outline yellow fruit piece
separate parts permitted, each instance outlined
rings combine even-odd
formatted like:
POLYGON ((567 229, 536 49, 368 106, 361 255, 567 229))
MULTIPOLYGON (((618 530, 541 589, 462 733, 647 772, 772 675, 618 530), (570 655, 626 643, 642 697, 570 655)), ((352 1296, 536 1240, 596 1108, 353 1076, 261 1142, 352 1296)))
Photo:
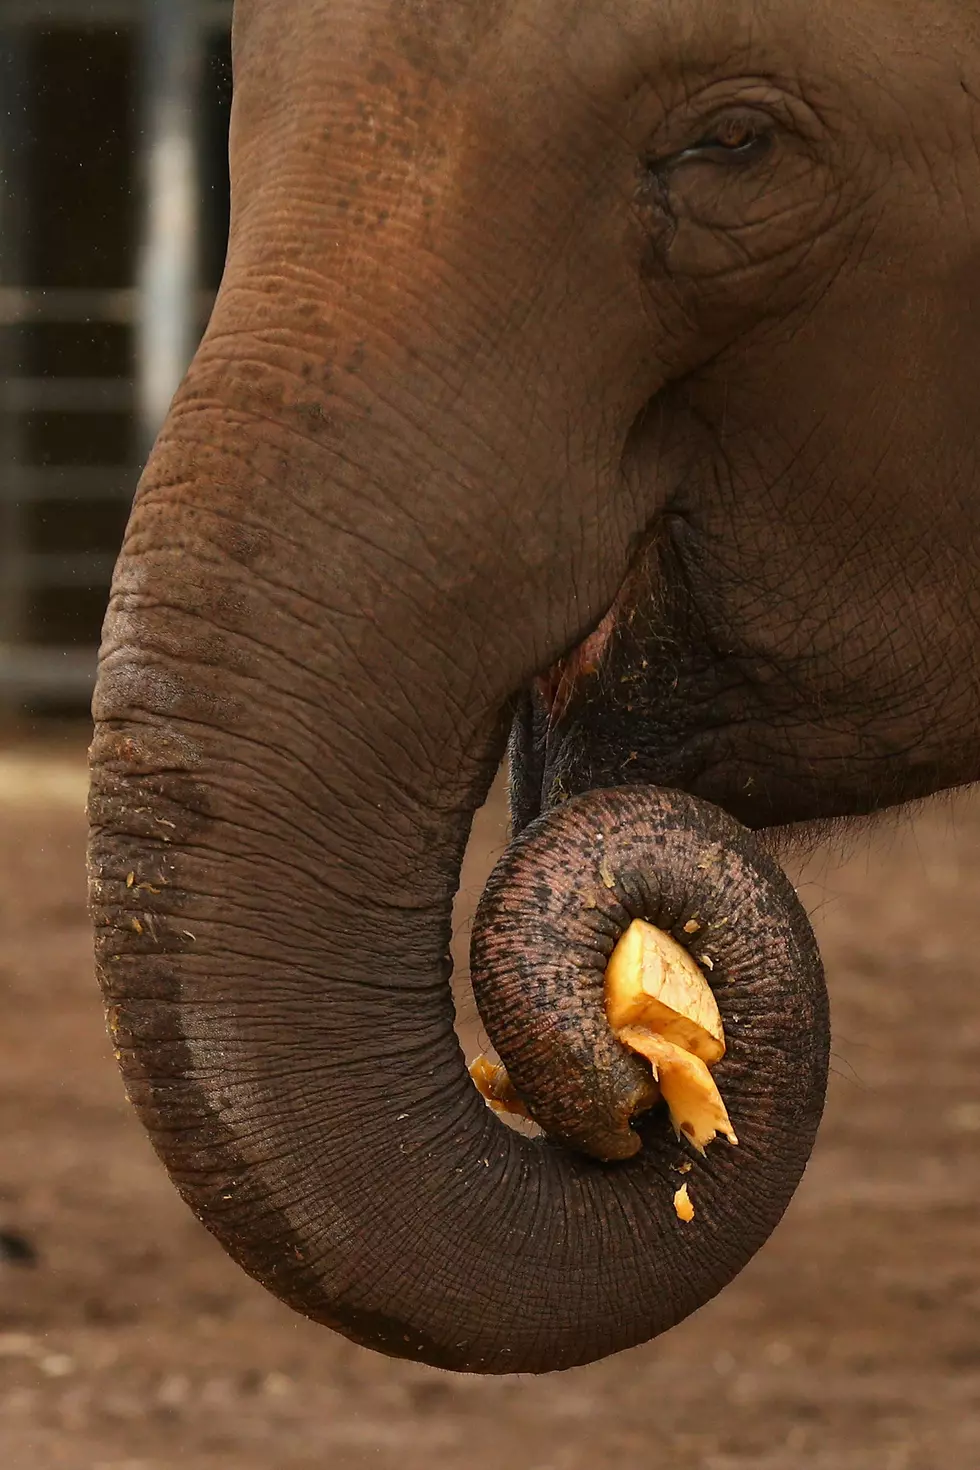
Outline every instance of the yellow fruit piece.
POLYGON ((691 955, 671 937, 643 920, 635 920, 619 941, 608 963, 605 978, 606 1015, 615 1033, 625 1026, 641 1026, 657 1034, 710 1065, 725 1056, 724 1031, 717 1003, 709 985, 691 955))
POLYGON ((674 1208, 679 1219, 686 1223, 691 1222, 694 1218, 695 1210, 688 1191, 688 1187, 685 1183, 674 1194, 674 1208))
POLYGON ((477 1089, 494 1111, 518 1116, 529 1119, 530 1115, 523 1101, 511 1082, 506 1070, 501 1064, 492 1062, 488 1057, 481 1055, 469 1066, 469 1073, 477 1089))
POLYGON ((676 1132, 686 1138, 702 1155, 707 1145, 720 1133, 733 1145, 738 1142, 719 1091, 705 1063, 701 1059, 644 1027, 628 1026, 620 1029, 617 1035, 623 1043, 650 1060, 676 1132))

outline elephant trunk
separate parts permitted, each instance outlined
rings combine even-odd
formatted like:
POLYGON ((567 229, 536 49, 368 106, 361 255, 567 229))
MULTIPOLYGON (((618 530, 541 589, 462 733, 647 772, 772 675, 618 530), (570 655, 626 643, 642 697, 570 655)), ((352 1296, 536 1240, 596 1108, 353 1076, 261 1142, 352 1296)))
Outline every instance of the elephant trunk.
MULTIPOLYGON (((93 751, 91 894, 109 1025, 130 1096, 184 1199, 230 1253, 283 1300, 361 1343, 444 1367, 485 1372, 542 1371, 579 1364, 651 1337, 700 1305, 742 1267, 782 1214, 808 1154, 822 1097, 824 1020, 813 997, 804 1013, 772 973, 734 975, 726 1022, 744 1001, 748 1041, 733 1053, 740 1155, 709 1160, 701 1222, 684 1226, 671 1211, 671 1170, 683 1155, 659 1123, 636 1161, 612 1167, 512 1133, 488 1110, 469 1080, 455 1032, 448 980, 451 907, 472 815, 485 796, 504 746, 509 706, 493 677, 466 663, 477 629, 458 620, 448 629, 460 656, 439 649, 453 592, 403 570, 397 594, 381 572, 363 497, 359 521, 304 528, 301 513, 314 484, 320 513, 349 472, 341 458, 216 405, 206 348, 147 469, 119 564, 102 652, 93 751), (753 1060, 788 1087, 799 1102, 780 1116, 753 1060)), ((628 874, 617 914, 607 911, 591 952, 579 926, 572 938, 585 967, 600 965, 637 890, 628 874)), ((562 844, 546 882, 574 896, 588 844, 562 844)), ((543 966, 561 956, 562 924, 540 927, 532 931, 543 966)), ((489 921, 514 947, 505 876, 489 921)), ((518 908, 537 892, 524 867, 515 884, 518 908)), ((478 967, 494 960, 486 934, 477 941, 478 967)), ((666 901, 678 923, 684 906, 675 892, 666 901)))
POLYGON ((493 686, 466 702, 444 639, 455 569, 410 568, 392 512, 370 501, 360 454, 332 452, 260 415, 254 382, 230 404, 221 343, 204 347, 146 470, 117 569, 100 662, 91 763, 91 899, 110 1030, 131 1098, 184 1198, 243 1266, 294 1306, 367 1344, 450 1366, 507 1368, 506 1336, 480 1325, 503 1238, 491 1244, 510 1144, 469 1082, 455 1035, 449 986, 451 906, 473 813, 484 799, 504 748, 506 719, 493 686), (473 1260, 487 1257, 488 1281, 465 1303, 473 1260))

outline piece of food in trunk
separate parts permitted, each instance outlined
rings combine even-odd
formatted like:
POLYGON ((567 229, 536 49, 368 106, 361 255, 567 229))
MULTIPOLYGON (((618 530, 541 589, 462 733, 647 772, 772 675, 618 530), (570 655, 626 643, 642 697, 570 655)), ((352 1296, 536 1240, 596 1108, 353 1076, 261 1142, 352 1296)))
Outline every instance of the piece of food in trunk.
POLYGON ((618 1031, 619 1040, 650 1061, 677 1135, 683 1136, 703 1155, 708 1144, 720 1133, 733 1145, 738 1142, 721 1096, 708 1068, 702 1060, 645 1027, 629 1026, 618 1031))
POLYGON ((669 935, 643 920, 634 920, 618 942, 607 966, 605 977, 606 1010, 610 1025, 617 1033, 626 1026, 643 1026, 710 1065, 724 1057, 725 1043, 722 1022, 714 994, 691 955, 669 935))
POLYGON ((738 1141, 709 1066, 723 1058, 726 1048, 722 1021, 714 994, 692 956, 669 935, 643 920, 635 920, 621 937, 611 957, 605 973, 606 1013, 611 1027, 622 1042, 650 1062, 677 1134, 685 1136, 701 1154, 719 1133, 735 1145, 738 1141))
MULTIPOLYGON (((669 935, 645 921, 635 919, 619 941, 605 971, 605 1009, 610 1026, 622 1043, 649 1061, 678 1137, 683 1136, 703 1155, 708 1144, 721 1134, 734 1146, 738 1141, 723 1101, 708 1067, 725 1056, 724 1030, 715 996, 692 956, 669 935)), ((528 1118, 529 1112, 503 1066, 481 1055, 470 1067, 470 1074, 479 1091, 496 1111, 528 1118)))
POLYGON ((530 1119, 530 1115, 523 1101, 511 1082, 506 1070, 500 1063, 494 1062, 485 1055, 481 1055, 469 1066, 469 1073, 477 1089, 494 1111, 530 1119))
POLYGON ((684 1183, 674 1194, 674 1207, 679 1220, 689 1224, 695 1217, 695 1210, 689 1194, 688 1185, 684 1183))

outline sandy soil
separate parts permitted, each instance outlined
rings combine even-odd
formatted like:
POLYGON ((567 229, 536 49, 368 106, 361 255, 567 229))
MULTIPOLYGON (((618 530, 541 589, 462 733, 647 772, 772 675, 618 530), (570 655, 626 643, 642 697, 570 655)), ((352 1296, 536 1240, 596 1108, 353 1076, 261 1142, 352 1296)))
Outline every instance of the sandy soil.
MULTIPOLYGON (((476 1380, 383 1360, 293 1317, 233 1267, 179 1203, 124 1102, 107 1046, 92 978, 83 906, 83 781, 77 741, 39 760, 0 754, 0 1223, 11 1234, 7 1258, 36 1251, 38 1260, 0 1263, 0 1463, 9 1470, 358 1470, 657 1470, 977 1470, 980 1449, 980 802, 970 798, 861 838, 848 858, 810 863, 804 890, 824 948, 835 1006, 835 1073, 826 1124, 804 1187, 769 1247, 723 1296, 661 1342, 588 1369, 546 1379, 476 1380)), ((477 889, 489 852, 502 843, 499 809, 481 819, 464 885, 464 899, 477 889)))

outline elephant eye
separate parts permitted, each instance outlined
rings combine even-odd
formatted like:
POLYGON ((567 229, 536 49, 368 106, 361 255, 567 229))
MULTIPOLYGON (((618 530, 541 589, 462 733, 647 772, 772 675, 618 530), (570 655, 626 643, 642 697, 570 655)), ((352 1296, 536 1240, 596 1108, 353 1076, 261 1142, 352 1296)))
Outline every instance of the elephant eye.
POLYGON ((724 165, 755 163, 768 152, 773 142, 771 124, 757 116, 747 113, 729 113, 718 119, 697 143, 679 152, 675 162, 700 161, 724 165))

